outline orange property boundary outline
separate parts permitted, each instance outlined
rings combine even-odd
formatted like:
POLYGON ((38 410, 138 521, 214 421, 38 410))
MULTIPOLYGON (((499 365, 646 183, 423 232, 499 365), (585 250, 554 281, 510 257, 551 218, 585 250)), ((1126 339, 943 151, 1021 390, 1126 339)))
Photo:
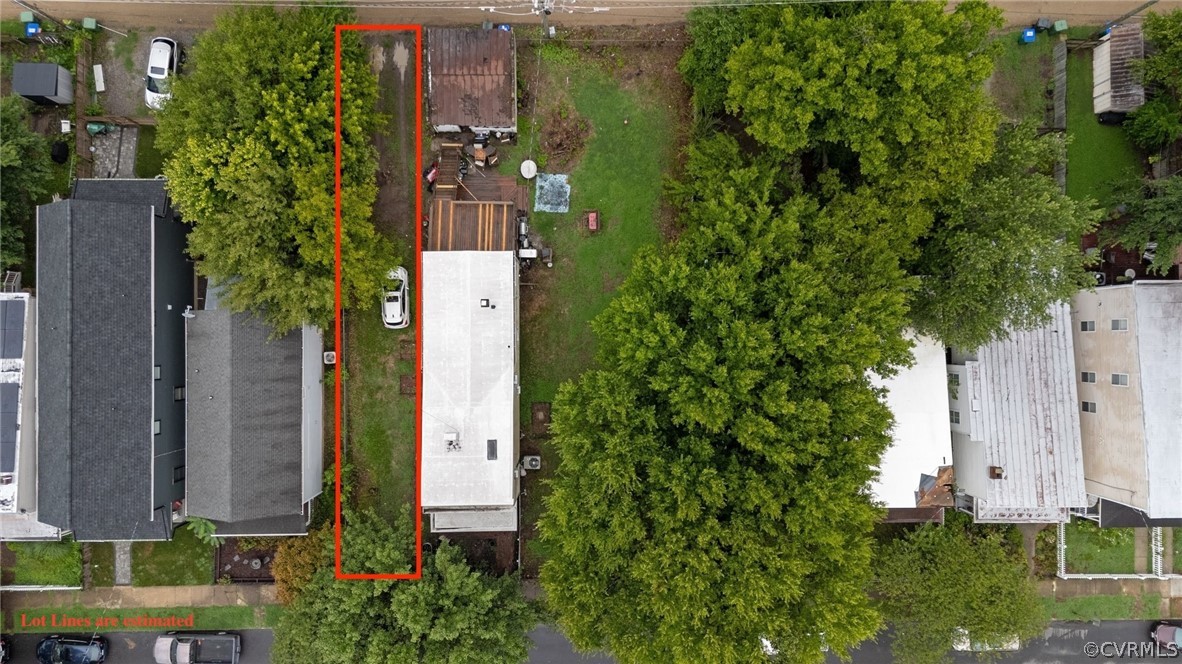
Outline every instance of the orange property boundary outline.
POLYGON ((343 31, 386 31, 413 32, 415 36, 415 174, 422 172, 422 26, 417 24, 352 24, 335 26, 334 76, 335 142, 335 232, 334 236, 335 288, 334 346, 339 355, 334 366, 335 436, 335 509, 334 538, 335 578, 352 580, 420 580, 422 575, 421 452, 422 368, 421 337, 422 285, 419 278, 421 274, 422 233, 419 224, 422 217, 422 186, 415 186, 415 218, 411 226, 415 231, 415 336, 416 342, 415 375, 415 500, 413 515, 415 526, 415 565, 412 573, 345 573, 342 568, 342 503, 341 490, 342 446, 342 366, 341 269, 341 173, 342 165, 341 106, 341 40, 343 31))

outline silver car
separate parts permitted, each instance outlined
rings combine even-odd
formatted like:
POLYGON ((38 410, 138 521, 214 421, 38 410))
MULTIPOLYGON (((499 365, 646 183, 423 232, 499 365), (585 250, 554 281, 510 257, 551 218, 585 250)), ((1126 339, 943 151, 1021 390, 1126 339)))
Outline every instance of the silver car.
POLYGON ((402 329, 409 325, 407 294, 407 284, 408 274, 404 267, 398 267, 387 272, 387 283, 384 289, 382 301, 382 320, 385 327, 391 329, 402 329))
POLYGON ((179 63, 182 56, 176 41, 166 37, 154 37, 151 42, 148 63, 147 76, 145 76, 145 103, 150 109, 159 110, 167 100, 171 98, 171 86, 174 78, 177 74, 179 63))

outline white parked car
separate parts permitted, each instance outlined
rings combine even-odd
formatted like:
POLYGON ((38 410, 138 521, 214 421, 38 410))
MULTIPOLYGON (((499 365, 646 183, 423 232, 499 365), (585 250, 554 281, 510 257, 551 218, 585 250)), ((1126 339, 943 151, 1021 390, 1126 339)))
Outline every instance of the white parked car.
POLYGON ((175 40, 165 37, 154 37, 151 42, 148 64, 147 75, 145 79, 145 103, 150 109, 159 110, 167 100, 171 98, 171 87, 182 57, 178 44, 175 40))
POLYGON ((409 323, 407 296, 407 283, 408 275, 406 270, 401 266, 387 272, 387 283, 384 289, 382 301, 382 318, 384 326, 391 329, 399 329, 407 327, 409 323))

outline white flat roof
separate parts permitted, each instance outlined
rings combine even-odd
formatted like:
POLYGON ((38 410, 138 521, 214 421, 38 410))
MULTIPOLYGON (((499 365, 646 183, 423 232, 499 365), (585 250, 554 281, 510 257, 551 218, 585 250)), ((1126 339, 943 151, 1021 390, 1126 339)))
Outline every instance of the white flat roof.
POLYGON ((431 531, 435 533, 446 532, 515 532, 517 528, 517 506, 512 507, 486 510, 440 511, 430 513, 431 531))
POLYGON ((460 251, 430 251, 422 253, 422 272, 419 284, 422 300, 421 322, 422 326, 422 508, 511 507, 516 499, 517 399, 517 266, 514 252, 460 251))
POLYGON ((887 379, 871 374, 871 381, 875 386, 888 389, 885 401, 895 418, 891 445, 884 454, 879 469, 881 476, 870 486, 875 499, 890 508, 915 508, 921 473, 935 474, 939 467, 951 464, 951 432, 949 415, 947 370, 944 347, 933 339, 908 335, 914 342, 915 365, 900 370, 895 376, 887 379))
POLYGON ((1182 402, 1182 281, 1137 281, 1133 283, 1136 308, 1134 331, 1137 335, 1144 420, 1148 486, 1147 514, 1152 518, 1182 518, 1182 402))

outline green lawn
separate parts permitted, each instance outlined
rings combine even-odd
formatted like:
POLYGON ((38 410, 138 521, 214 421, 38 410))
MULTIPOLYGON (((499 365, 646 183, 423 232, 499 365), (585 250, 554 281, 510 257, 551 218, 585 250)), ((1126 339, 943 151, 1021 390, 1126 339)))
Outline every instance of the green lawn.
POLYGON ((1107 208, 1113 204, 1114 185, 1141 175, 1141 163, 1125 130, 1118 126, 1101 125, 1093 112, 1092 99, 1092 63, 1090 50, 1082 50, 1069 54, 1068 61, 1067 127, 1070 143, 1068 147, 1067 194, 1078 200, 1092 198, 1107 208))
POLYGON ((399 340, 413 338, 413 329, 391 330, 383 326, 376 305, 370 310, 350 312, 353 334, 348 351, 352 360, 347 365, 349 373, 345 383, 348 409, 348 455, 356 473, 354 502, 361 507, 373 507, 384 517, 393 520, 405 504, 413 503, 415 475, 414 470, 415 432, 413 395, 400 395, 400 376, 414 374, 414 360, 399 359, 399 340))
POLYGON ((1066 542, 1067 572, 1072 573, 1134 573, 1134 544, 1133 529, 1100 529, 1090 521, 1075 519, 1066 527, 1066 542))
POLYGON ((91 582, 94 587, 109 587, 114 585, 114 547, 112 543, 106 542, 90 543, 91 582))
POLYGON ((156 618, 175 617, 183 621, 192 615, 192 626, 185 625, 174 628, 183 630, 212 631, 265 628, 273 627, 283 607, 220 606, 206 607, 146 608, 116 609, 73 606, 58 608, 29 610, 13 615, 12 632, 46 632, 46 627, 32 626, 35 622, 43 618, 49 623, 53 620, 52 616, 86 619, 90 619, 90 625, 97 633, 120 631, 139 631, 162 632, 170 628, 157 625, 140 624, 136 619, 144 616, 156 618), (22 616, 28 626, 21 627, 22 616))
MULTIPOLYGON (((663 185, 675 153, 679 120, 672 109, 661 103, 662 93, 637 86, 625 89, 596 64, 582 60, 575 50, 572 57, 543 57, 542 66, 550 96, 565 97, 577 114, 588 120, 593 130, 580 161, 569 175, 572 189, 569 214, 531 213, 530 223, 556 255, 553 269, 539 264, 522 274, 521 355, 521 421, 526 432, 531 421, 530 407, 533 402, 552 402, 561 383, 576 378, 593 364, 596 343, 589 322, 607 306, 629 271, 638 248, 662 242, 657 220, 663 185), (596 208, 600 214, 600 230, 591 236, 582 226, 583 211, 596 208)), ((540 515, 547 485, 531 480, 532 490, 523 510, 523 528, 530 528, 540 515)), ((520 117, 518 149, 506 156, 504 168, 515 168, 528 148, 534 127, 528 117, 520 117)), ((559 458, 551 449, 543 449, 543 471, 532 480, 553 476, 559 458)), ((532 540, 523 553, 528 569, 543 555, 532 540)), ((541 165, 548 160, 537 146, 534 156, 541 165)), ((537 109, 539 118, 545 118, 545 96, 537 109)), ((547 128, 540 122, 535 131, 544 136, 547 128)))
POLYGON ((140 178, 153 178, 163 173, 163 154, 155 147, 156 127, 152 126, 140 126, 138 130, 135 167, 136 176, 140 178))
POLYGON ((989 84, 989 92, 1006 118, 1016 121, 1031 120, 1040 125, 1044 123, 1045 109, 1048 101, 1045 95, 1048 86, 1053 80, 1053 45, 1057 37, 1044 33, 1039 34, 1034 44, 1022 44, 1018 37, 1021 32, 1011 32, 998 36, 999 50, 995 60, 995 70, 989 84))
POLYGON ((1082 621, 1105 620, 1131 620, 1137 618, 1136 605, 1136 597, 1125 595, 1096 595, 1070 598, 1057 601, 1053 598, 1044 598, 1044 604, 1052 619, 1057 620, 1077 620, 1082 621))
POLYGON ((160 586, 205 585, 213 583, 213 564, 214 548, 198 540, 187 526, 174 530, 172 541, 160 542, 134 542, 132 553, 132 586, 160 586))
POLYGON ((77 587, 81 586, 81 546, 77 543, 70 540, 60 542, 11 542, 3 544, 15 555, 15 563, 11 569, 4 571, 12 574, 11 585, 36 585, 77 587))
MULTIPOLYGON (((554 64, 551 79, 571 81, 567 90, 577 112, 590 121, 594 133, 579 164, 570 175, 571 197, 569 214, 532 213, 531 224, 555 251, 554 272, 544 276, 543 303, 531 317, 522 319, 522 421, 527 423, 530 403, 552 401, 560 383, 578 376, 593 360, 595 345, 589 322, 608 305, 629 270, 634 255, 640 247, 661 242, 656 219, 663 184, 674 148, 676 120, 671 112, 637 91, 626 91, 597 67, 581 64, 573 66, 554 64), (601 218, 601 229, 592 236, 581 227, 582 211, 597 208, 601 218)), ((543 280, 527 272, 521 278, 526 283, 543 280)), ((536 296, 532 293, 523 293, 523 299, 536 296)))

